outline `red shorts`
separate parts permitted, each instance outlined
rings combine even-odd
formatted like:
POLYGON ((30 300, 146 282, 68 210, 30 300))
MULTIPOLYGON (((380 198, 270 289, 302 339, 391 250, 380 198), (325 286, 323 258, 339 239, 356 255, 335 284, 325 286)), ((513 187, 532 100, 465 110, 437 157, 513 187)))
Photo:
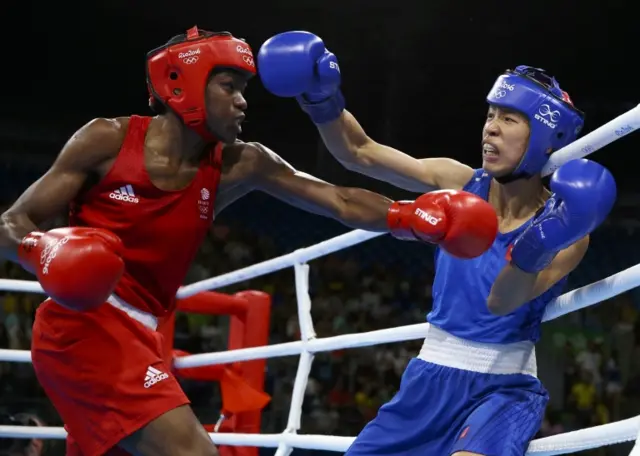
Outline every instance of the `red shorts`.
MULTIPOLYGON (((37 310, 32 339, 32 359, 37 378, 60 415, 72 439, 68 443, 68 455, 100 456, 105 454, 124 438, 166 412, 189 402, 164 359, 162 335, 136 321, 126 313, 107 303, 92 311, 78 312, 67 309, 47 299, 37 310)), ((114 454, 123 454, 114 449, 114 454)))

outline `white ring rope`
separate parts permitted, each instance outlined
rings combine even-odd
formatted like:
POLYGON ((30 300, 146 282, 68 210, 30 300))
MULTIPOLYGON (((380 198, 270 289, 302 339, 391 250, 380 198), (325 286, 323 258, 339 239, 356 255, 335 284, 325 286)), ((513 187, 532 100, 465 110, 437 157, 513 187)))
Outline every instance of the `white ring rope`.
POLYGON ((639 431, 637 438, 636 436, 636 441, 629 456, 640 456, 640 433, 639 431))
MULTIPOLYGON (((356 230, 304 249, 229 273, 182 287, 176 296, 182 298, 247 280, 289 267, 294 266, 301 341, 275 345, 186 356, 176 360, 176 367, 184 368, 293 355, 301 355, 293 389, 289 416, 285 432, 277 434, 210 433, 213 442, 221 445, 266 447, 277 448, 276 456, 287 456, 293 448, 312 449, 344 452, 355 438, 320 435, 298 435, 301 419, 302 403, 312 364, 314 353, 419 339, 423 338, 427 327, 426 323, 368 332, 316 339, 311 314, 311 301, 308 291, 308 261, 372 239, 383 234, 356 230)), ((637 439, 640 434, 640 416, 626 420, 544 438, 532 441, 527 454, 545 456, 564 454, 637 439)), ((548 305, 542 321, 548 321, 573 311, 590 306, 636 287, 640 286, 640 264, 601 280, 565 294, 548 305)), ((568 160, 584 157, 620 138, 640 128, 640 104, 632 109, 553 154, 542 174, 549 175, 568 160)), ((0 437, 64 439, 67 435, 63 427, 0 426, 0 437)), ((0 279, 0 290, 44 293, 38 282, 0 279)), ((0 361, 13 362, 31 362, 30 352, 25 350, 0 350, 0 361)), ((636 444, 630 456, 640 456, 640 444, 636 444)))
POLYGON ((639 105, 617 117, 593 131, 561 149, 553 153, 542 172, 544 176, 550 175, 563 164, 570 160, 584 157, 598 150, 620 138, 640 129, 640 105, 639 105))
MULTIPOLYGON (((527 455, 542 456, 560 455, 635 440, 640 432, 640 417, 636 417, 617 422, 579 430, 534 440, 530 444, 527 455)), ((277 448, 283 443, 289 448, 312 449, 340 452, 345 452, 356 437, 347 437, 320 435, 300 435, 289 431, 278 434, 210 433, 212 440, 219 445, 277 448)), ((42 427, 0 426, 0 436, 19 438, 65 439, 67 434, 63 427, 42 427)), ((636 456, 637 448, 629 456, 636 456)))

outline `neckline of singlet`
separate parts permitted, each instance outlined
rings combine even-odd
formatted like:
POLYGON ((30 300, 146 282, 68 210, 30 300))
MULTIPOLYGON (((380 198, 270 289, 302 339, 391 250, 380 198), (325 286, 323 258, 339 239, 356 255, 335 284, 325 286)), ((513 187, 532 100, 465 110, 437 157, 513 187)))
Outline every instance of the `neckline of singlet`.
MULTIPOLYGON (((498 231, 497 238, 500 239, 510 238, 518 234, 526 229, 532 222, 535 217, 535 213, 534 215, 524 222, 523 224, 516 228, 507 232, 498 231)), ((489 178, 484 191, 483 199, 489 203, 489 195, 491 188, 491 179, 489 178)), ((481 176, 481 179, 486 179, 486 176, 481 176)))
MULTIPOLYGON (((151 116, 147 118, 143 137, 141 139, 142 161, 142 168, 144 177, 152 188, 156 191, 168 194, 176 194, 188 191, 197 184, 195 183, 200 180, 201 174, 203 171, 203 165, 207 163, 215 167, 217 151, 218 147, 222 148, 222 142, 215 143, 205 146, 209 152, 203 155, 199 163, 197 172, 191 180, 188 185, 182 188, 173 190, 167 190, 159 188, 153 181, 150 176, 145 161, 145 157, 144 155, 147 135, 149 131, 149 127, 153 119, 151 116)), ((145 117, 138 117, 138 121, 145 122, 145 117)))

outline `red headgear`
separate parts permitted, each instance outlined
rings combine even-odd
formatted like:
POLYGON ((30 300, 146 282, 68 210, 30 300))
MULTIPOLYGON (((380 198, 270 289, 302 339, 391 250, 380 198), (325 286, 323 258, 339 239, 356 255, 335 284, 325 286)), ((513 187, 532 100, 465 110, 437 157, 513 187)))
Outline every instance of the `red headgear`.
POLYGON ((257 74, 252 51, 246 42, 233 36, 227 32, 215 32, 199 31, 196 25, 176 40, 172 40, 167 44, 151 51, 147 55, 147 84, 151 99, 157 99, 177 114, 187 126, 191 128, 207 140, 212 141, 216 139, 208 129, 206 124, 205 89, 209 76, 215 68, 230 68, 244 72, 251 76, 257 74))

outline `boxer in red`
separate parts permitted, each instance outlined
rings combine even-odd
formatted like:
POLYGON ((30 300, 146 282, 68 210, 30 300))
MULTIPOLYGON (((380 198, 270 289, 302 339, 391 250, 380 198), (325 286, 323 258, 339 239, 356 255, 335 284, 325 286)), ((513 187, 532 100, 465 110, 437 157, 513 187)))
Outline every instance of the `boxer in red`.
POLYGON ((489 204, 473 194, 457 191, 427 193, 412 201, 395 202, 363 189, 337 187, 297 171, 264 145, 238 141, 247 103, 242 93, 256 70, 250 46, 227 33, 204 32, 194 28, 147 54, 147 78, 151 106, 159 115, 153 118, 136 116, 92 120, 71 137, 48 172, 29 188, 0 219, 0 253, 36 275, 49 298, 39 307, 33 329, 32 354, 35 373, 69 430, 68 454, 91 456, 124 453, 147 456, 216 455, 217 450, 193 413, 162 352, 160 336, 156 331, 158 319, 169 315, 175 309, 175 295, 200 244, 215 217, 228 205, 251 190, 260 190, 310 212, 336 219, 351 227, 390 233, 401 239, 435 243, 458 257, 470 258, 482 254, 492 244, 497 232, 497 216, 489 204), (37 225, 70 207, 70 227, 40 232, 37 225))

